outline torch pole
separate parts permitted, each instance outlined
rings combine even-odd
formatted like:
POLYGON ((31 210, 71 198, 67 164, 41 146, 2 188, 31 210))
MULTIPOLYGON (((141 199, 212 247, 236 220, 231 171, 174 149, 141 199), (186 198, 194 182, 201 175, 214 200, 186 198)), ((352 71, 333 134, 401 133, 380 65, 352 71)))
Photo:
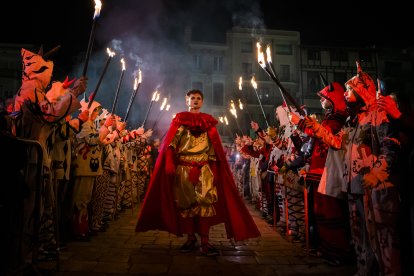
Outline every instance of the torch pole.
POLYGON ((94 99, 95 98, 100 86, 104 76, 106 72, 110 62, 112 58, 110 55, 107 60, 103 71, 99 79, 95 89, 92 93, 91 97, 88 104, 88 109, 90 108, 94 99))
MULTIPOLYGON (((299 114, 303 116, 306 116, 305 112, 304 112, 293 98, 286 90, 277 77, 277 75, 272 73, 266 66, 262 66, 262 67, 275 83, 277 84, 282 95, 282 98, 287 98, 292 105, 295 106, 296 109, 299 114)), ((288 104, 287 101, 286 104, 288 104)))
POLYGON ((269 127, 269 125, 266 117, 265 112, 263 107, 259 96, 257 91, 253 86, 253 88, 258 99, 258 101, 262 111, 262 113, 264 117, 267 127, 269 127))
POLYGON ((124 122, 126 122, 131 108, 133 102, 138 90, 140 86, 140 84, 139 82, 137 87, 133 92, 130 99, 127 109, 126 114, 124 118, 124 122))
POLYGON ((83 69, 82 76, 86 76, 89 61, 92 50, 93 43, 95 35, 96 23, 96 18, 93 19, 93 20, 90 34, 88 44, 86 53, 84 66, 83 69))
POLYGON ((144 127, 149 114, 151 108, 154 101, 155 100, 151 100, 150 104, 148 108, 143 122, 141 126, 144 127))
POLYGON ((240 126, 236 117, 235 116, 235 121, 238 129, 241 133, 243 137, 244 135, 244 134, 240 126))
POLYGON ((162 115, 162 111, 159 111, 159 112, 155 121, 151 128, 153 131, 155 127, 160 119, 161 119, 162 115))
POLYGON ((118 98, 120 89, 124 74, 124 70, 122 70, 120 80, 119 80, 117 89, 114 100, 111 112, 112 116, 114 113, 118 98))

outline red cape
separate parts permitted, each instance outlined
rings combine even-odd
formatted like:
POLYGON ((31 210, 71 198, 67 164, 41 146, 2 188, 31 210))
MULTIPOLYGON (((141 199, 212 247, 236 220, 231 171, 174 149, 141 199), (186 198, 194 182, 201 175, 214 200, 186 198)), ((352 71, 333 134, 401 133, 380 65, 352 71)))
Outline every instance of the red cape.
POLYGON ((182 112, 177 114, 172 123, 160 148, 160 153, 157 159, 155 167, 149 183, 146 195, 141 208, 136 227, 136 232, 142 232, 150 230, 162 230, 179 236, 183 236, 178 219, 179 213, 174 202, 173 189, 174 176, 168 176, 165 172, 165 152, 177 130, 181 125, 206 131, 212 143, 216 156, 217 169, 219 173, 213 171, 218 194, 218 202, 214 204, 217 215, 211 220, 211 225, 215 225, 224 222, 227 234, 227 238, 232 238, 236 241, 244 240, 260 236, 260 233, 258 229, 238 192, 235 182, 226 158, 220 137, 215 126, 218 122, 211 115, 204 113, 198 113, 182 112))

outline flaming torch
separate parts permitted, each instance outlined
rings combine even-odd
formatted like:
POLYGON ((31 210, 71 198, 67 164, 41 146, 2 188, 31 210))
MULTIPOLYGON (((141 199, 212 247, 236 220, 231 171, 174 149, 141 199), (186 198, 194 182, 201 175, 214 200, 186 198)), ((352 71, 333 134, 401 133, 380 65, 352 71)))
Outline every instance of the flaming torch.
POLYGON ((232 99, 230 103, 230 108, 229 110, 231 114, 235 117, 235 121, 238 129, 242 134, 243 135, 244 135, 242 130, 241 129, 237 119, 237 111, 234 103, 232 99))
POLYGON ((153 93, 150 104, 148 108, 143 122, 141 126, 142 127, 144 127, 150 111, 154 101, 158 101, 159 97, 159 93, 157 90, 153 93))
POLYGON ((117 102, 120 89, 124 74, 125 70, 126 70, 125 66, 125 62, 123 58, 122 57, 121 62, 122 66, 121 75, 119 80, 117 89, 114 100, 111 112, 112 116, 114 113, 117 102))
POLYGON ((158 122, 161 117, 162 112, 166 106, 167 100, 167 98, 165 97, 160 107, 160 109, 156 119, 152 127, 150 128, 153 129, 153 131, 158 122))
POLYGON ((99 79, 95 89, 92 93, 88 104, 88 109, 90 108, 99 89, 101 83, 106 72, 110 62, 113 57, 114 55, 115 57, 115 52, 112 52, 110 48, 107 48, 108 57, 104 68, 99 79))
POLYGON ((255 77, 253 76, 251 80, 251 83, 254 89, 256 95, 258 99, 258 101, 262 111, 262 113, 264 117, 267 127, 269 127, 269 125, 266 117, 265 112, 263 107, 259 96, 257 90, 257 82, 255 81, 255 77))
POLYGON ((93 43, 95 34, 96 22, 100 15, 100 11, 102 6, 102 4, 100 0, 95 0, 95 11, 94 13, 92 25, 90 33, 89 40, 86 53, 85 62, 83 70, 82 76, 86 76, 89 60, 91 54, 92 48, 93 43))
POLYGON ((142 83, 142 74, 140 68, 138 71, 138 78, 135 78, 134 83, 134 89, 131 95, 131 96, 127 109, 126 114, 124 120, 125 123, 127 119, 130 111, 130 109, 134 100, 141 83, 142 83))
MULTIPOLYGON (((246 111, 251 122, 252 121, 253 121, 250 113, 247 106, 247 101, 243 94, 242 93, 243 101, 246 103, 245 106, 246 111)), ((241 93, 242 91, 242 86, 243 80, 241 76, 240 76, 239 80, 238 87, 240 91, 241 93)), ((243 108, 243 106, 240 99, 239 98, 239 102, 240 110, 244 109, 243 108)))
POLYGON ((257 42, 258 56, 258 62, 259 64, 262 68, 268 75, 277 85, 279 88, 280 93, 281 91, 282 98, 285 102, 289 106, 287 102, 286 101, 286 99, 295 107, 298 113, 302 116, 306 116, 304 110, 300 108, 300 107, 295 100, 288 92, 281 83, 274 69, 271 57, 271 53, 270 46, 268 45, 266 50, 267 56, 267 63, 265 60, 264 54, 261 50, 261 46, 259 42, 257 42))
POLYGON ((224 120, 224 116, 219 116, 218 118, 221 124, 222 123, 224 126, 225 124, 225 129, 229 132, 230 136, 233 136, 233 134, 228 125, 228 121, 225 122, 224 120))

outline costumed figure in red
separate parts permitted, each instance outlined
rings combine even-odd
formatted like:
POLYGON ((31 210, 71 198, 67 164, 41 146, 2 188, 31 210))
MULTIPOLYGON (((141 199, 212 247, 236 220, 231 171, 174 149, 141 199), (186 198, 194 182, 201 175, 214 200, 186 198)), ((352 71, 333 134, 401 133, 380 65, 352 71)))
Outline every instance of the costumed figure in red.
MULTIPOLYGON (((334 150, 329 150, 329 146, 319 139, 312 139, 313 144, 312 149, 310 167, 306 175, 306 182, 309 192, 308 199, 309 209, 309 224, 311 228, 310 235, 311 247, 315 248, 324 258, 333 263, 341 263, 351 261, 352 249, 350 242, 350 231, 349 227, 347 202, 344 193, 341 191, 340 182, 327 180, 327 174, 323 175, 324 169, 326 165, 327 158, 329 155, 329 163, 333 163, 332 159, 334 150), (326 182, 338 184, 337 186, 331 185, 327 187, 326 182), (322 178, 322 186, 320 184, 322 178)), ((344 88, 340 83, 334 82, 328 83, 321 74, 321 79, 324 85, 323 89, 317 93, 320 98, 321 106, 325 111, 325 115, 321 125, 323 126, 334 134, 338 133, 345 123, 348 113, 344 95, 344 88)), ((300 124, 299 128, 311 137, 314 137, 312 130, 300 124)))
POLYGON ((189 111, 176 114, 161 146, 160 151, 137 222, 136 231, 161 230, 180 236, 187 234, 188 238, 181 248, 181 252, 190 252, 196 248, 197 240, 196 233, 201 237, 201 253, 208 256, 220 255, 219 251, 209 243, 209 231, 211 226, 224 223, 228 238, 237 241, 258 237, 260 233, 244 203, 239 194, 226 159, 220 137, 216 128, 217 120, 208 114, 200 112, 203 102, 203 93, 198 90, 191 90, 187 92, 186 101, 189 111))

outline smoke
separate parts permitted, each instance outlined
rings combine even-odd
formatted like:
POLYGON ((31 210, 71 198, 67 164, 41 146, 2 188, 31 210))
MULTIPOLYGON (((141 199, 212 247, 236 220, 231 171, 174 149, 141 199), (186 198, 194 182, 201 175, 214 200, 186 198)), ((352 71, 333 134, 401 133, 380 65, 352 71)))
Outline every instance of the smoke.
MULTIPOLYGON (((186 26, 191 26, 193 31, 193 39, 224 43, 226 31, 234 25, 255 29, 264 27, 259 1, 212 1, 202 0, 198 1, 160 0, 146 1, 136 0, 126 1, 106 1, 103 5, 100 16, 97 21, 94 48, 89 62, 88 73, 88 89, 87 96, 93 90, 102 72, 106 57, 105 49, 108 47, 117 53, 111 62, 95 99, 106 108, 110 108, 114 101, 115 94, 121 73, 120 59, 124 57, 126 69, 119 93, 115 113, 124 119, 128 104, 131 99, 135 79, 138 75, 138 70, 142 71, 142 82, 136 95, 129 114, 127 125, 131 128, 136 128, 140 126, 150 105, 153 92, 158 90, 161 99, 167 97, 170 110, 164 114, 159 115, 159 109, 162 101, 154 102, 145 127, 151 127, 157 120, 157 128, 166 128, 171 121, 173 114, 186 110, 185 101, 185 92, 191 88, 191 80, 188 74, 192 69, 192 59, 187 60, 184 32, 186 26)), ((72 74, 79 77, 82 71, 84 58, 82 54, 78 57, 79 61, 72 74)), ((210 113, 205 107, 202 111, 210 113)))

